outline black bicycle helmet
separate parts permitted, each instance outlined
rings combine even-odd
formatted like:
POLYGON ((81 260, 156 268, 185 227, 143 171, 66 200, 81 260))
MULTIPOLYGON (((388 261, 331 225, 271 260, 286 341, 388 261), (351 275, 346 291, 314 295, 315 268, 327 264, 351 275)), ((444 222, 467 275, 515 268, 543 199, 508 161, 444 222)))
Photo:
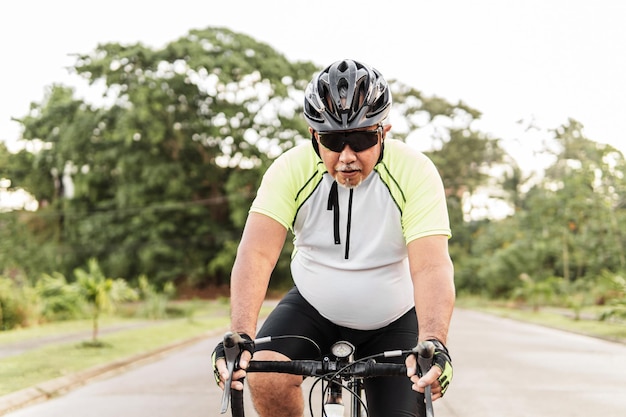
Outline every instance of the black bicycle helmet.
POLYGON ((357 61, 346 59, 333 63, 314 77, 305 90, 304 109, 304 115, 311 127, 317 131, 337 131, 358 129, 373 126, 381 123, 387 118, 391 108, 392 99, 388 84, 377 70, 357 61))

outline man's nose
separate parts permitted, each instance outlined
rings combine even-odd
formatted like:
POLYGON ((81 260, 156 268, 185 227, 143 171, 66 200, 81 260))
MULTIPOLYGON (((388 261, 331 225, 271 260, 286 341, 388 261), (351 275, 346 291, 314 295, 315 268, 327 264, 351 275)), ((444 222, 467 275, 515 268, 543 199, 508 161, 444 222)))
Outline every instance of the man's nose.
POLYGON ((344 149, 340 152, 339 159, 342 161, 352 161, 356 159, 356 152, 351 148, 349 144, 345 144, 344 149))

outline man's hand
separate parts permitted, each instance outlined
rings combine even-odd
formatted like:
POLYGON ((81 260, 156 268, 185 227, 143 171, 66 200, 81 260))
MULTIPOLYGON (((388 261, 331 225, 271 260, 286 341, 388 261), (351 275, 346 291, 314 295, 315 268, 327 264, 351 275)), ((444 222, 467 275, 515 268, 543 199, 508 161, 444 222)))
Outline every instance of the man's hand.
MULTIPOLYGON (((248 351, 244 351, 241 356, 239 362, 239 366, 233 374, 231 389, 242 390, 244 386, 242 382, 246 375, 245 369, 247 368, 248 363, 252 357, 248 351)), ((214 371, 216 382, 221 389, 224 389, 224 385, 228 378, 228 372, 225 359, 223 357, 216 360, 214 364, 214 371)))
MULTIPOLYGON (((252 353, 254 349, 254 341, 246 334, 242 333, 238 335, 242 338, 237 347, 241 352, 238 356, 233 369, 231 389, 243 390, 243 380, 246 375, 245 369, 247 368, 249 362, 252 358, 252 353)), ((220 342, 214 350, 211 357, 212 361, 214 375, 217 385, 222 389, 229 378, 229 374, 224 346, 224 342, 220 342)))
POLYGON ((406 361, 407 371, 407 375, 414 384, 413 389, 419 392, 424 393, 426 386, 430 385, 432 397, 433 401, 443 397, 452 379, 453 373, 450 356, 446 347, 440 342, 436 340, 430 340, 435 346, 434 354, 432 360, 432 365, 426 374, 420 376, 417 370, 417 359, 415 354, 408 355, 406 361))

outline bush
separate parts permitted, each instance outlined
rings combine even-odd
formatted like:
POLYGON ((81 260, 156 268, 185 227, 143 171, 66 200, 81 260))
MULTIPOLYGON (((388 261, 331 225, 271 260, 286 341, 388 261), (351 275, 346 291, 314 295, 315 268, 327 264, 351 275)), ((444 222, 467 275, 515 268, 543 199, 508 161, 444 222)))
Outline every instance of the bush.
POLYGON ((41 319, 41 301, 35 290, 26 281, 19 279, 13 279, 0 276, 0 330, 8 330, 20 327, 26 327, 30 325, 37 324, 41 319))
POLYGON ((86 304, 77 287, 68 283, 64 275, 60 273, 56 272, 51 275, 43 274, 35 287, 38 294, 42 298, 43 309, 42 314, 45 319, 51 321, 85 318, 86 304))
POLYGON ((160 319, 168 317, 168 301, 174 297, 176 291, 174 285, 171 283, 166 283, 162 291, 160 292, 156 289, 154 285, 150 283, 145 275, 139 276, 139 290, 140 298, 143 302, 138 312, 141 317, 152 319, 160 319))
POLYGON ((602 313, 600 319, 603 320, 615 319, 620 320, 626 320, 626 280, 623 275, 617 274, 611 274, 606 272, 602 274, 603 282, 607 283, 608 288, 605 294, 603 300, 608 308, 602 313))

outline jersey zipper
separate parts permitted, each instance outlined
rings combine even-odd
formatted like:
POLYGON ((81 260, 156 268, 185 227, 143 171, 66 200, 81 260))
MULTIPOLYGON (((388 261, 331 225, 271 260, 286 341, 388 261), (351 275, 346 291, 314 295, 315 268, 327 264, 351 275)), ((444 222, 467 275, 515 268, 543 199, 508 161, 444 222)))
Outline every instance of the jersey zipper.
MULTIPOLYGON (((333 210, 333 225, 334 243, 337 245, 341 244, 339 228, 340 212, 338 190, 338 183, 334 180, 328 197, 327 210, 333 210)), ((350 236, 351 228, 351 218, 353 195, 353 188, 350 188, 348 207, 347 227, 346 234, 346 240, 344 256, 345 259, 349 259, 350 236)))

